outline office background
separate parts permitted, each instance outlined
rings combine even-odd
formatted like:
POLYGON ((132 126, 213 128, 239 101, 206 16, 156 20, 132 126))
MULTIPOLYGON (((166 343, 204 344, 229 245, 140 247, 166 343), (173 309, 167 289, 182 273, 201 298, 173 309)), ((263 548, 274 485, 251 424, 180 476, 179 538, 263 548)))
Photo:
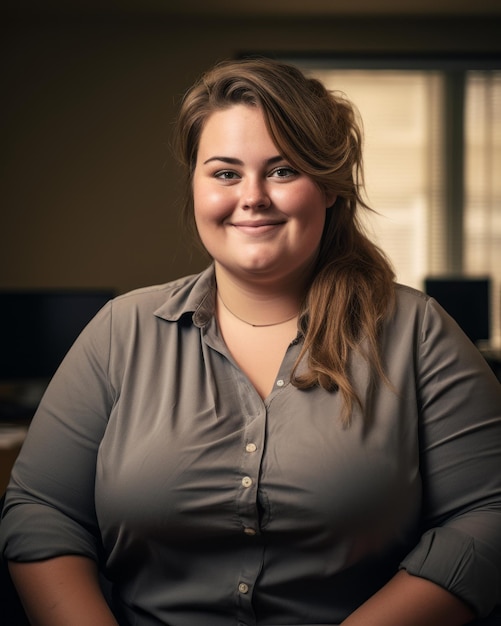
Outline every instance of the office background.
POLYGON ((0 288, 67 287, 110 287, 118 292, 171 279, 201 269, 207 262, 180 226, 181 177, 170 150, 171 129, 180 97, 193 80, 213 62, 247 52, 269 52, 279 54, 356 54, 369 57, 376 54, 473 55, 501 55, 501 3, 497 1, 424 0, 332 0, 249 2, 153 0, 7 0, 0 9, 1 147, 0 180, 0 288))

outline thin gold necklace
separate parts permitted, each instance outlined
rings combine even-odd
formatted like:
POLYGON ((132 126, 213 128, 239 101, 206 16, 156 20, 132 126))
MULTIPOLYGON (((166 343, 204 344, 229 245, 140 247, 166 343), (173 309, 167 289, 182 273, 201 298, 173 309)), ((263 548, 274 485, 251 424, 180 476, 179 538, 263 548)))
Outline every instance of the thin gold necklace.
POLYGON ((263 324, 254 324, 240 317, 236 314, 227 306, 222 298, 218 292, 218 297, 222 304, 225 309, 234 317, 240 321, 252 327, 258 328, 265 327, 270 327, 280 325, 292 320, 297 316, 297 313, 286 319, 278 322, 263 324))

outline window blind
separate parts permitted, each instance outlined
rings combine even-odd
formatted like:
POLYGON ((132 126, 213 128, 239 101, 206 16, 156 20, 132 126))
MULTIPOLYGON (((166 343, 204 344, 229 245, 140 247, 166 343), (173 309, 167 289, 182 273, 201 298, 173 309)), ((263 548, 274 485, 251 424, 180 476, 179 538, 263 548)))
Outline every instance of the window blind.
POLYGON ((442 119, 443 99, 443 78, 439 71, 401 70, 367 70, 305 69, 306 72, 318 78, 331 90, 343 92, 359 111, 362 119, 365 139, 364 154, 366 189, 369 204, 377 214, 364 213, 363 222, 369 234, 390 258, 396 271, 398 281, 422 289, 424 277, 431 273, 440 273, 446 270, 445 250, 443 244, 446 226, 443 198, 444 190, 442 119))

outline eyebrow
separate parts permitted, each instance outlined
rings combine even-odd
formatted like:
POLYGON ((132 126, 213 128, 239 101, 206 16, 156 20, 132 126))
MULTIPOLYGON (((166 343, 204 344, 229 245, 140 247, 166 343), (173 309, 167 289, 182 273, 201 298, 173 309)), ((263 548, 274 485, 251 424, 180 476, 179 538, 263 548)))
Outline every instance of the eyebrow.
MULTIPOLYGON (((213 161, 218 161, 232 165, 236 165, 243 166, 244 162, 239 159, 231 157, 219 156, 214 156, 203 162, 204 165, 209 163, 213 161)), ((284 157, 277 155, 266 160, 266 165, 272 165, 279 162, 286 161, 284 157)))

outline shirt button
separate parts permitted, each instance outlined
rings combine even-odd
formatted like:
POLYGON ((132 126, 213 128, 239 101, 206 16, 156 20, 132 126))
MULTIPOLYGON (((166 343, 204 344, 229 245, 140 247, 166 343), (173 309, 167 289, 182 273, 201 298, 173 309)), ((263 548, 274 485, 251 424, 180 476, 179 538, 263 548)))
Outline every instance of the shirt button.
POLYGON ((249 589, 249 587, 248 585, 244 583, 240 583, 238 586, 238 589, 240 593, 244 594, 248 593, 249 589))
POLYGON ((284 386, 285 383, 283 379, 278 379, 280 380, 277 380, 276 384, 279 388, 280 387, 284 386))
POLYGON ((253 528, 248 527, 244 528, 244 533, 249 536, 253 536, 256 535, 256 530, 253 528))
POLYGON ((256 451, 257 449, 257 448, 256 444, 252 443, 248 443, 245 448, 247 452, 251 453, 256 451))
POLYGON ((243 487, 248 488, 252 485, 253 481, 252 480, 249 476, 243 477, 241 482, 243 487))

